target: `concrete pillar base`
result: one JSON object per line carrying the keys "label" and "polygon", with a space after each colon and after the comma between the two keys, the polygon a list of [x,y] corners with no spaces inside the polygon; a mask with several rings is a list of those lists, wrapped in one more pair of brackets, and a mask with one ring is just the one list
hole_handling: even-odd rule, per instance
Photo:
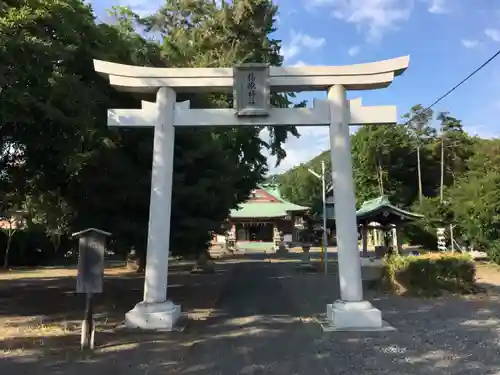
{"label": "concrete pillar base", "polygon": [[384,327],[381,311],[373,307],[371,303],[367,301],[349,302],[339,300],[332,304],[327,304],[326,314],[327,322],[336,330],[350,331],[365,330],[377,330]]}
{"label": "concrete pillar base", "polygon": [[171,301],[167,301],[159,303],[146,303],[141,300],[133,309],[126,313],[125,320],[125,326],[128,328],[138,328],[148,330],[161,330],[172,331],[181,314],[181,306],[173,304]]}

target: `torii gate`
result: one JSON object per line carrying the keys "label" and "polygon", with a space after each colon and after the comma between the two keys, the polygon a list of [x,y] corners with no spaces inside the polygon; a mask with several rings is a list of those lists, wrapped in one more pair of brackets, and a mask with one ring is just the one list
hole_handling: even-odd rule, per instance
{"label": "torii gate", "polygon": [[[108,126],[134,127],[147,126],[154,127],[154,140],[144,299],[125,315],[126,326],[139,328],[171,330],[181,314],[181,307],[167,300],[168,264],[175,127],[190,126],[329,126],[332,175],[335,197],[339,272],[341,299],[326,306],[327,318],[332,328],[340,330],[381,329],[383,325],[381,312],[363,299],[361,272],[356,216],[356,206],[350,145],[349,125],[397,123],[397,112],[394,106],[363,107],[360,99],[346,100],[346,90],[364,90],[384,88],[390,85],[395,77],[403,73],[408,68],[409,56],[382,61],[346,66],[271,67],[264,64],[246,64],[230,68],[157,68],[133,66],[94,60],[95,70],[109,79],[110,84],[120,91],[139,93],[156,93],[156,103],[142,102],[142,109],[108,109]],[[176,92],[235,92],[235,109],[189,109],[189,102],[176,103]],[[313,108],[270,108],[269,102],[270,92],[316,91],[327,90],[328,100],[314,100]]]}

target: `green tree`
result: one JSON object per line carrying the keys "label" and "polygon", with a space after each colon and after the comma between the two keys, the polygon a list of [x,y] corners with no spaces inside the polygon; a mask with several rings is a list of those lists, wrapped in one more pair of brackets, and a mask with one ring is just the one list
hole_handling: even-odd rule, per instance
{"label": "green tree", "polygon": [[58,251],[61,244],[61,237],[68,234],[72,218],[75,213],[65,200],[63,199],[58,191],[48,192],[34,196],[28,196],[25,200],[24,207],[30,221],[34,224],[41,225],[50,241],[53,248],[54,256]]}
{"label": "green tree", "polygon": [[1,202],[0,213],[0,219],[2,224],[0,229],[7,237],[6,246],[4,250],[4,268],[8,268],[9,264],[9,258],[13,236],[21,229],[23,229],[25,222],[24,217],[24,213],[21,206],[20,197],[12,193],[3,194]]}
{"label": "green tree", "polygon": [[118,27],[95,23],[91,8],[79,0],[61,0],[55,1],[34,0],[10,3],[0,18],[0,71],[2,114],[0,121],[2,144],[8,144],[20,152],[19,161],[7,171],[13,176],[13,187],[24,196],[40,197],[57,191],[57,197],[67,203],[74,216],[73,226],[97,226],[109,230],[121,240],[128,237],[134,243],[145,237],[132,236],[134,225],[121,225],[130,221],[142,228],[147,221],[147,209],[141,213],[131,207],[138,202],[147,208],[148,193],[131,203],[133,194],[139,195],[147,185],[137,186],[135,182],[144,182],[150,165],[143,162],[149,158],[140,144],[151,142],[151,133],[134,134],[106,129],[106,112],[108,108],[132,106],[135,102],[132,98],[118,93],[93,71],[92,58],[139,64],[152,64],[160,59],[159,48],[144,48],[153,44],[141,38],[126,34]]}
{"label": "green tree", "polygon": [[356,184],[356,191],[359,205],[366,200],[387,194],[393,202],[405,206],[412,204],[417,192],[413,179],[417,168],[412,147],[412,139],[405,127],[398,125],[386,125],[382,126],[362,126],[352,137],[351,143],[353,159],[354,177]]}
{"label": "green tree", "polygon": [[411,108],[409,113],[405,114],[402,118],[407,120],[408,128],[412,135],[415,149],[416,150],[417,168],[417,179],[419,195],[419,200],[422,201],[424,196],[422,168],[422,149],[429,141],[435,137],[435,130],[430,126],[433,116],[433,110],[424,108],[422,105],[418,104]]}
{"label": "green tree", "polygon": [[447,112],[441,112],[438,116],[438,120],[441,122],[439,140],[441,172],[440,173],[441,177],[440,182],[440,191],[441,203],[444,198],[444,191],[446,186],[454,186],[458,177],[466,171],[466,164],[467,160],[472,154],[472,150],[473,140],[464,131],[461,121],[453,117]]}
{"label": "green tree", "polygon": [[[474,147],[474,154],[470,159],[467,172],[457,180],[456,185],[450,192],[451,201],[459,229],[471,243],[488,250],[498,248],[491,246],[497,243],[500,235],[500,191],[498,187],[500,183],[500,142],[496,140],[482,140]],[[493,254],[498,260],[500,254]]]}
{"label": "green tree", "polygon": [[277,180],[280,186],[280,190],[283,197],[292,202],[301,205],[312,208],[314,212],[318,212],[321,208],[322,195],[321,190],[322,189],[321,180],[308,171],[309,168],[317,172],[321,171],[321,162],[325,161],[325,170],[327,186],[331,185],[327,182],[331,180],[331,164],[329,151],[325,151],[320,154],[306,163],[300,165],[280,175]]}
{"label": "green tree", "polygon": [[[281,145],[290,134],[298,135],[294,127],[269,127],[270,142],[263,142],[260,137],[261,127],[235,127],[230,130],[217,128],[183,129],[176,130],[176,155],[174,193],[172,237],[177,246],[190,247],[196,251],[206,246],[209,231],[218,229],[232,208],[246,199],[257,183],[262,182],[267,171],[267,161],[261,152],[262,147],[268,148],[271,154],[277,156],[278,163],[286,154]],[[277,8],[271,1],[253,0],[223,2],[219,5],[212,1],[201,0],[193,1],[180,0],[167,3],[154,14],[139,20],[147,32],[160,33],[163,38],[161,53],[165,66],[202,67],[230,66],[244,62],[266,62],[274,66],[282,64],[279,41],[271,38],[270,34],[275,31],[274,24]],[[232,99],[229,95],[214,94],[210,95],[189,95],[182,99],[190,99],[193,107],[232,107]],[[275,107],[286,107],[292,104],[286,95],[273,94],[271,102]],[[199,239],[202,243],[194,244],[193,228],[198,228]]]}
{"label": "green tree", "polygon": [[[112,231],[117,248],[125,251],[133,246],[138,250],[145,249],[148,217],[152,150],[152,131],[148,129],[108,129],[105,124],[107,108],[132,108],[139,105],[137,98],[118,92],[94,72],[92,58],[136,65],[194,67],[227,66],[246,61],[263,61],[275,65],[281,65],[280,42],[271,38],[277,8],[269,1],[235,1],[218,6],[212,1],[197,0],[168,2],[152,16],[141,18],[127,8],[117,7],[112,9],[113,24],[96,24],[91,7],[78,0],[31,0],[19,2],[4,2],[0,15],[0,90],[2,108],[0,122],[1,145],[19,150],[18,163],[3,166],[2,172],[9,175],[21,197],[36,197],[39,204],[34,209],[50,233],[90,226]],[[270,128],[270,142],[264,142],[259,138],[260,127],[235,127],[231,129],[177,129],[174,168],[172,247],[176,253],[199,252],[205,250],[209,230],[217,229],[232,207],[246,199],[251,189],[265,177],[268,162],[261,151],[267,147],[280,161],[286,154],[281,145],[290,134],[298,135],[294,127]],[[204,95],[179,95],[179,100],[190,100],[194,108],[231,107],[232,99],[229,95],[208,94]],[[48,218],[55,215],[51,204],[40,202],[64,202],[69,226]],[[272,95],[272,105],[283,107],[290,106],[289,95]]]}

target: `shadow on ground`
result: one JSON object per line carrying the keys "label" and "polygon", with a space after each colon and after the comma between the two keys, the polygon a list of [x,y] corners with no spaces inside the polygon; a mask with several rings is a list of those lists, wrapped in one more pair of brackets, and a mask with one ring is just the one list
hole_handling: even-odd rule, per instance
{"label": "shadow on ground", "polygon": [[[35,277],[28,275],[30,277],[0,280],[0,319],[21,320],[25,317],[49,323],[65,320],[78,320],[83,316],[84,302],[84,297],[75,293],[76,285],[76,278],[64,276],[60,277]],[[115,317],[123,318],[123,313],[129,310],[142,298],[144,281],[143,275],[132,272],[124,271],[115,275],[106,275],[104,280],[103,293],[95,296],[95,312],[99,314],[106,314],[108,319],[115,321]],[[191,274],[192,264],[181,264],[170,267],[170,281],[168,292],[174,300],[182,301],[197,291],[199,285],[209,286],[220,278],[225,270],[224,268],[219,269],[216,275]]]}
{"label": "shadow on ground", "polygon": [[[500,371],[499,346],[500,310],[497,296],[478,295],[465,298],[451,297],[428,300],[377,295],[372,291],[367,292],[374,304],[383,311],[384,318],[399,331],[383,333],[323,333],[313,318],[324,311],[326,303],[333,301],[338,294],[337,276],[308,273],[298,269],[296,257],[247,253],[218,263],[216,275],[192,275],[185,271],[171,272],[173,286],[169,292],[174,302],[184,301],[184,308],[191,313],[200,308],[213,308],[212,314],[197,320],[194,316],[183,322],[186,328],[182,332],[148,333],[134,333],[109,329],[96,336],[98,349],[87,359],[78,352],[78,337],[76,332],[60,336],[30,336],[22,339],[36,341],[39,345],[18,349],[6,348],[6,340],[1,341],[6,354],[0,363],[0,374],[82,374],[90,372],[96,375],[108,373],[127,374],[188,374],[192,375],[223,374],[305,374],[429,374],[495,374]],[[115,294],[103,296],[102,309],[124,299],[128,310],[141,296],[141,279],[133,276],[107,281],[105,285],[115,285]],[[23,303],[6,307],[6,295],[22,292],[23,288],[9,290],[0,283],[2,315],[27,315],[42,308],[35,305],[44,301],[43,297],[34,302],[29,296]],[[46,299],[50,293],[64,293],[64,290],[46,288]],[[41,281],[47,287],[55,284],[54,280]],[[123,317],[123,311],[116,311],[115,315]]]}

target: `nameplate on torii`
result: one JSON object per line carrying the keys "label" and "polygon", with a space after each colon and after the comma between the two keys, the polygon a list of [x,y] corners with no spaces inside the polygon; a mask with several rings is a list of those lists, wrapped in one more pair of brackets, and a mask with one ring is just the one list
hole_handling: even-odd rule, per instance
{"label": "nameplate on torii", "polygon": [[[327,100],[314,99],[312,108],[270,108],[267,116],[248,117],[244,116],[237,116],[237,109],[190,109],[189,101],[175,103],[173,127],[194,126],[302,126],[329,126],[331,121],[331,103]],[[397,123],[397,111],[396,106],[363,106],[360,98],[348,101],[350,117],[348,125],[382,125]],[[126,127],[149,126],[153,127],[157,123],[158,109],[155,102],[142,101],[142,109],[108,109],[108,126]]]}
{"label": "nameplate on torii", "polygon": [[269,65],[264,63],[248,63],[233,67],[233,75],[234,79],[233,94],[234,107],[236,110],[236,116],[246,116],[253,117],[268,116],[270,107],[270,88]]}

